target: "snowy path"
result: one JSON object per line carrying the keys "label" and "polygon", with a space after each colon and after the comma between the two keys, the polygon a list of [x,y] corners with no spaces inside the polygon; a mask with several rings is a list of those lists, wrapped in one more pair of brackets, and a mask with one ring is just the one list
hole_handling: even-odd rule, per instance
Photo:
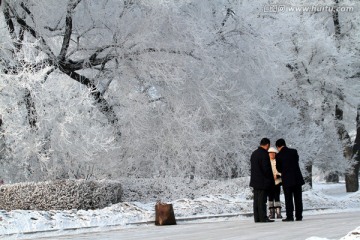
{"label": "snowy path", "polygon": [[339,239],[360,225],[360,211],[352,212],[314,215],[304,216],[304,221],[300,222],[296,222],[284,223],[279,220],[274,223],[253,223],[252,218],[223,221],[221,222],[206,222],[199,223],[191,222],[181,223],[175,226],[167,226],[157,227],[152,225],[140,226],[133,228],[104,232],[83,234],[59,237],[56,239],[73,239],[84,240],[97,239],[108,240],[112,239],[151,240],[166,239],[177,240],[184,239],[191,240],[208,239],[206,240],[216,239],[237,240],[244,239],[248,240],[255,239],[271,239],[278,240],[301,239],[303,240],[314,236],[329,239]]}

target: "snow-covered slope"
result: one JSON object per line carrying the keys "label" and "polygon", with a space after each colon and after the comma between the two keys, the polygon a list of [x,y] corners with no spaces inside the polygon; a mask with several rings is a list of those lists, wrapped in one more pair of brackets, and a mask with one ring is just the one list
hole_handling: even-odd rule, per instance
{"label": "snow-covered slope", "polygon": [[348,233],[347,235],[340,239],[341,240],[349,240],[360,239],[360,225],[359,227]]}
{"label": "snow-covered slope", "polygon": [[[128,227],[138,223],[151,223],[154,219],[154,208],[155,202],[124,202],[99,210],[79,211],[75,210],[65,211],[24,211],[20,210],[7,212],[5,211],[0,211],[0,234],[9,238],[34,237],[39,236],[36,234],[25,234],[46,231],[54,232],[57,234],[66,234],[66,230],[83,229],[79,231],[86,231],[106,229],[110,227]],[[243,215],[245,216],[252,212],[252,201],[249,197],[249,192],[244,190],[235,194],[210,194],[192,199],[188,198],[179,199],[172,201],[175,213],[178,220],[193,218],[201,220],[205,218],[219,220],[218,216],[229,217]],[[304,204],[304,208],[307,210],[305,215],[314,215],[326,212],[340,212],[353,211],[350,209],[360,209],[360,192],[352,193],[346,193],[344,183],[334,184],[316,183],[313,190],[304,192],[303,196]],[[218,187],[225,187],[219,183]],[[324,210],[316,210],[320,208]]]}

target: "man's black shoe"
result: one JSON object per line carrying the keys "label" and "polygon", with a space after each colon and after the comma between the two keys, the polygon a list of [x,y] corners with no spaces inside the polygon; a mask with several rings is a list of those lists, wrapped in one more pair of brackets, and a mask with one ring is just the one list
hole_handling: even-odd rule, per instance
{"label": "man's black shoe", "polygon": [[296,221],[302,221],[302,218],[296,218]]}
{"label": "man's black shoe", "polygon": [[295,220],[290,218],[286,218],[281,221],[286,222],[293,222]]}
{"label": "man's black shoe", "polygon": [[275,221],[270,219],[266,218],[268,219],[266,219],[263,221],[261,221],[262,223],[273,222]]}

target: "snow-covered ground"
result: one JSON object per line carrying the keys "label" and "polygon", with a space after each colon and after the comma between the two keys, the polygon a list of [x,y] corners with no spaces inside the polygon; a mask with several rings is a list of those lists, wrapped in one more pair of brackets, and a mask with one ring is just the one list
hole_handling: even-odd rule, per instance
{"label": "snow-covered ground", "polygon": [[220,240],[256,240],[260,239],[277,240],[330,240],[342,238],[345,234],[353,229],[356,223],[360,221],[360,211],[356,212],[347,212],[332,214],[305,215],[305,220],[301,222],[284,223],[277,219],[275,223],[263,224],[255,224],[251,218],[236,218],[215,222],[182,222],[175,226],[158,227],[153,225],[148,225],[135,228],[119,229],[111,231],[96,232],[58,237],[59,240],[96,240],[100,239],[115,240],[119,239],[126,240],[159,240]]}
{"label": "snow-covered ground", "polygon": [[[8,239],[36,239],[40,237],[50,237],[53,239],[62,235],[104,231],[122,228],[140,228],[151,225],[154,220],[154,209],[155,201],[149,202],[133,202],[123,202],[100,210],[78,211],[74,210],[70,211],[24,211],[20,210],[8,212],[4,211],[0,211],[0,235]],[[197,223],[202,222],[237,220],[246,218],[252,211],[251,191],[247,188],[234,189],[239,193],[232,193],[234,187],[226,187],[223,182],[216,184],[213,182],[207,185],[213,185],[220,190],[200,196],[195,195],[191,198],[184,198],[172,201],[174,208],[175,214],[179,222],[186,223],[185,219],[195,219]],[[303,216],[314,216],[325,213],[348,213],[360,211],[360,192],[352,193],[346,193],[344,183],[335,184],[315,183],[313,190],[304,192],[303,196],[305,212]],[[129,194],[125,192],[126,198],[130,199]],[[224,194],[219,194],[222,188]],[[229,182],[225,185],[235,184]],[[360,226],[360,219],[357,224]],[[252,222],[247,218],[247,222]],[[204,185],[203,189],[207,189]],[[319,208],[323,210],[315,210]],[[354,234],[353,237],[358,235]]]}

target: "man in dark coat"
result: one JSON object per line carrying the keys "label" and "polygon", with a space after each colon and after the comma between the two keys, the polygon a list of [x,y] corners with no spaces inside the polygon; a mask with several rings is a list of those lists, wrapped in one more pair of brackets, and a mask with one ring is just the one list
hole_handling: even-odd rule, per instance
{"label": "man in dark coat", "polygon": [[254,199],[253,203],[254,217],[255,222],[275,222],[272,220],[268,219],[266,212],[266,207],[267,193],[275,184],[271,166],[268,150],[270,146],[270,140],[266,138],[263,138],[260,143],[260,147],[252,153],[251,158],[251,170],[250,187],[252,187],[254,191]]}
{"label": "man in dark coat", "polygon": [[299,166],[299,158],[297,150],[288,148],[286,144],[284,139],[280,139],[276,141],[276,146],[279,152],[276,156],[276,165],[277,169],[282,175],[282,181],[285,198],[286,212],[287,217],[282,221],[294,221],[294,206],[293,199],[295,203],[295,216],[297,221],[301,221],[303,217],[302,214],[303,210],[302,195],[302,187],[305,183]]}

